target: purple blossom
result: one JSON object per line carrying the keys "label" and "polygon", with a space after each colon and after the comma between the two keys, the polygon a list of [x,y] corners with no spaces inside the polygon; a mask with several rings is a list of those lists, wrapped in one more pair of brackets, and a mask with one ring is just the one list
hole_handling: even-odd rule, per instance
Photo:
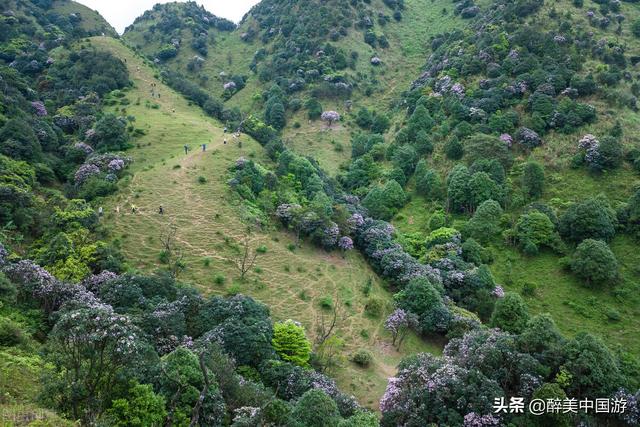
{"label": "purple blossom", "polygon": [[302,207],[297,204],[282,204],[277,207],[275,215],[285,224],[289,223],[293,220],[294,212]]}
{"label": "purple blossom", "polygon": [[510,59],[514,60],[519,58],[519,52],[514,49],[511,49],[507,56]]}
{"label": "purple blossom", "polygon": [[44,105],[41,101],[34,101],[30,103],[32,107],[33,108],[36,115],[42,117],[47,116],[47,111]]}
{"label": "purple blossom", "polygon": [[0,242],[0,268],[1,268],[6,264],[7,258],[9,254],[5,247]]}
{"label": "purple blossom", "polygon": [[593,18],[595,15],[595,13],[591,10],[590,10],[586,12],[586,16],[589,18]]}
{"label": "purple blossom", "polygon": [[332,222],[330,225],[324,228],[321,240],[322,245],[326,248],[330,248],[334,247],[338,243],[338,239],[340,234],[339,228],[337,224]]}
{"label": "purple blossom", "polygon": [[498,285],[493,289],[492,294],[493,296],[497,298],[502,298],[505,296],[505,292],[502,286]]}
{"label": "purple blossom", "polygon": [[78,169],[75,174],[74,178],[76,185],[80,185],[92,176],[97,175],[101,172],[99,167],[93,164],[82,164]]}
{"label": "purple blossom", "polygon": [[521,127],[517,133],[517,141],[529,148],[533,148],[538,146],[542,144],[542,141],[540,137],[537,132],[536,132],[531,129],[525,127]]}
{"label": "purple blossom", "polygon": [[94,139],[96,135],[96,133],[95,129],[89,129],[84,133],[85,140],[90,141]]}
{"label": "purple blossom", "polygon": [[236,169],[243,169],[244,167],[248,162],[248,161],[245,157],[241,157],[236,160],[235,165]]}
{"label": "purple blossom", "polygon": [[89,155],[93,153],[94,151],[94,149],[89,145],[83,142],[79,142],[74,145],[74,148],[78,149],[82,151],[87,155]]}
{"label": "purple blossom", "polygon": [[513,143],[513,138],[511,135],[504,133],[500,135],[499,139],[507,145],[507,147],[511,148]]}
{"label": "purple blossom", "polygon": [[346,251],[353,249],[354,246],[353,241],[350,237],[346,236],[344,236],[339,239],[338,243],[338,247],[343,250]]}
{"label": "purple blossom", "polygon": [[379,57],[375,56],[373,57],[372,57],[370,61],[372,65],[380,65],[382,61],[381,60]]}
{"label": "purple blossom", "polygon": [[223,89],[226,90],[232,91],[236,89],[236,83],[232,81],[229,81],[223,85]]}
{"label": "purple blossom", "polygon": [[461,99],[465,96],[465,87],[460,83],[456,83],[450,88],[451,93]]}
{"label": "purple blossom", "polygon": [[92,275],[84,279],[81,283],[85,288],[92,292],[98,292],[101,287],[106,283],[119,277],[118,275],[112,272],[106,270],[100,273]]}
{"label": "purple blossom", "polygon": [[349,228],[352,232],[354,232],[360,227],[364,224],[364,219],[362,215],[358,213],[355,213],[351,215],[351,217],[347,220],[347,224]]}
{"label": "purple blossom", "polygon": [[500,425],[500,419],[492,415],[480,415],[474,412],[471,412],[464,416],[464,427],[475,427],[496,426]]}
{"label": "purple blossom", "polygon": [[335,111],[326,111],[322,113],[321,118],[322,120],[327,122],[329,123],[329,127],[335,122],[340,120],[340,114]]}
{"label": "purple blossom", "polygon": [[125,166],[125,161],[122,159],[118,158],[110,161],[107,167],[108,172],[111,173],[115,173],[121,171]]}

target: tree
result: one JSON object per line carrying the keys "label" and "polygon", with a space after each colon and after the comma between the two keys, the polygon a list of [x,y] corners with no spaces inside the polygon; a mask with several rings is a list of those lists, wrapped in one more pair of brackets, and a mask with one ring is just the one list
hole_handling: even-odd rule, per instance
{"label": "tree", "polygon": [[575,252],[571,261],[571,270],[588,284],[602,284],[613,281],[618,277],[618,262],[614,255],[605,242],[598,240],[586,239],[579,244]]}
{"label": "tree", "polygon": [[366,207],[370,214],[374,217],[385,220],[390,219],[406,202],[407,197],[402,187],[394,180],[389,180],[382,188],[378,187],[373,188],[362,201],[363,206]]}
{"label": "tree", "polygon": [[340,114],[335,111],[326,111],[322,113],[321,118],[324,121],[328,123],[328,127],[331,127],[333,123],[340,120]]}
{"label": "tree", "polygon": [[407,177],[411,176],[415,170],[418,159],[418,155],[415,149],[410,145],[404,145],[395,150],[393,155],[392,160],[395,166],[401,169]]}
{"label": "tree", "polygon": [[109,151],[121,151],[127,149],[129,137],[126,128],[125,120],[111,113],[105,113],[96,123],[94,127],[95,133],[92,139],[96,140],[95,145],[96,150],[104,152]]}
{"label": "tree", "polygon": [[276,129],[280,130],[284,128],[286,124],[285,108],[280,98],[276,96],[271,96],[273,97],[269,98],[265,105],[265,123],[271,126]]}
{"label": "tree", "polygon": [[424,159],[419,161],[416,167],[415,177],[416,191],[420,194],[431,199],[439,199],[442,195],[442,181],[439,174],[434,170],[428,168]]}
{"label": "tree", "polygon": [[635,37],[640,38],[640,19],[636,19],[633,23],[631,29],[632,27],[632,32]]}
{"label": "tree", "polygon": [[0,130],[0,153],[5,155],[10,158],[16,160],[28,160],[32,161],[40,158],[42,153],[42,149],[37,137],[31,126],[23,120],[18,118],[14,118],[7,121]]}
{"label": "tree", "polygon": [[560,217],[559,230],[562,236],[576,243],[588,238],[609,241],[615,234],[615,228],[617,224],[616,214],[604,196],[597,196],[599,197],[590,198],[579,203],[574,204]]}
{"label": "tree", "polygon": [[[568,414],[560,412],[555,413],[551,412],[535,416],[529,414],[528,416],[534,426],[547,426],[568,427],[571,425],[570,421],[570,417]],[[545,383],[534,391],[532,398],[535,399],[540,399],[544,401],[564,401],[567,397],[565,392],[557,383]]]}
{"label": "tree", "polygon": [[530,161],[525,164],[523,171],[521,184],[522,186],[523,192],[528,199],[536,199],[541,196],[544,188],[544,182],[545,178],[543,166],[539,163],[534,161]]}
{"label": "tree", "polygon": [[314,120],[320,117],[321,117],[322,111],[322,106],[319,101],[315,98],[310,98],[305,102],[305,107],[308,111],[308,116],[310,120]]}
{"label": "tree", "polygon": [[333,426],[337,425],[340,420],[340,416],[336,402],[332,399],[321,389],[313,389],[304,393],[297,402],[293,409],[291,418],[301,425],[308,427],[318,427]]}
{"label": "tree", "polygon": [[274,324],[274,334],[272,342],[275,352],[284,360],[293,363],[299,366],[307,366],[311,353],[311,345],[305,334],[304,328],[299,324],[291,320],[285,322],[281,322]]}
{"label": "tree", "polygon": [[161,426],[167,414],[165,408],[165,399],[160,395],[155,394],[152,387],[147,384],[141,384],[133,382],[129,390],[126,398],[117,399],[113,401],[110,409],[106,412],[106,416],[109,421],[109,425],[120,427],[136,427]]}
{"label": "tree", "polygon": [[257,258],[259,254],[258,250],[251,247],[251,234],[249,230],[247,230],[243,237],[239,247],[236,248],[237,256],[232,259],[233,262],[240,274],[240,279],[244,280],[247,272],[249,272],[254,266]]}
{"label": "tree", "polygon": [[469,187],[469,183],[471,176],[466,166],[459,164],[457,164],[448,175],[447,180],[447,190],[448,206],[451,211],[458,212],[469,208],[470,202]]}
{"label": "tree", "polygon": [[516,237],[525,252],[530,255],[536,255],[541,245],[555,248],[559,243],[559,238],[555,232],[555,228],[548,216],[541,212],[537,211],[531,211],[521,215],[518,220],[515,227]]}
{"label": "tree", "polygon": [[620,384],[622,379],[616,358],[600,339],[588,333],[582,332],[576,335],[574,339],[569,341],[565,348],[565,362],[563,366],[571,376],[571,382],[566,390],[573,397],[580,398],[598,396],[610,396]]}
{"label": "tree", "polygon": [[485,172],[476,172],[471,177],[468,184],[470,208],[473,211],[483,202],[490,199],[497,200],[502,200],[502,188],[492,180],[490,176]]}
{"label": "tree", "polygon": [[171,222],[165,229],[160,236],[160,240],[162,248],[160,256],[161,261],[166,264],[169,272],[173,278],[177,278],[180,272],[184,270],[185,266],[184,260],[184,254],[181,247],[178,245],[176,237],[177,231],[177,226]]}
{"label": "tree", "polygon": [[144,347],[141,333],[128,317],[115,313],[111,307],[105,304],[95,304],[62,313],[49,336],[47,359],[55,368],[46,381],[47,395],[56,403],[59,408],[67,412],[75,419],[81,419],[90,426],[108,407],[119,379],[125,369],[135,367],[140,360]]}
{"label": "tree", "polygon": [[385,329],[391,333],[392,337],[392,345],[397,345],[398,350],[400,348],[402,343],[408,334],[411,328],[417,326],[418,320],[415,314],[406,312],[405,310],[399,308],[392,312],[386,320],[384,325]]}
{"label": "tree", "polygon": [[483,134],[476,134],[465,139],[464,150],[466,158],[469,164],[472,164],[479,159],[498,160],[506,170],[511,166],[512,160],[512,155],[505,143],[495,136]]}
{"label": "tree", "polygon": [[503,211],[499,203],[489,198],[480,204],[473,216],[465,226],[464,231],[465,233],[480,242],[486,242],[500,232],[500,221]]}
{"label": "tree", "polygon": [[445,153],[448,159],[453,160],[458,160],[462,158],[464,154],[464,149],[458,138],[454,137],[450,138],[445,145]]}
{"label": "tree", "polygon": [[525,328],[529,319],[528,311],[524,302],[520,295],[515,293],[507,293],[504,298],[500,299],[496,302],[494,310],[491,319],[491,326],[499,328],[507,332],[518,334],[522,332]]}
{"label": "tree", "polygon": [[413,112],[409,120],[407,125],[408,135],[409,140],[414,141],[419,132],[422,131],[429,133],[434,125],[434,121],[427,110],[423,105],[418,105]]}

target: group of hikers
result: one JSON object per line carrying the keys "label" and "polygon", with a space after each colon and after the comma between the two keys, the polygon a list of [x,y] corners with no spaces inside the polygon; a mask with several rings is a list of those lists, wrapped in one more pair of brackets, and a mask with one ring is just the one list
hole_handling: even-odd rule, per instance
{"label": "group of hikers", "polygon": [[[135,214],[138,212],[138,208],[135,204],[131,204],[130,207],[131,214]],[[158,214],[162,216],[165,212],[163,205],[159,205],[158,210]],[[101,205],[98,209],[98,213],[99,217],[102,217],[104,213],[103,207]],[[120,214],[121,209],[120,206],[121,205],[117,205],[115,209],[115,213]]]}
{"label": "group of hikers", "polygon": [[[240,136],[240,131],[238,130],[231,135],[234,139],[234,140],[239,138]],[[200,144],[200,145],[202,152],[206,152],[206,151],[208,144],[206,143],[202,143],[204,144]],[[190,149],[189,145],[185,144],[183,147],[184,149],[185,155],[187,155],[191,148]],[[227,140],[226,136],[225,136],[223,140],[223,145],[227,145]],[[225,135],[227,134],[228,130],[226,126],[223,130],[223,131]],[[238,143],[240,147],[242,146],[242,142],[238,139]]]}

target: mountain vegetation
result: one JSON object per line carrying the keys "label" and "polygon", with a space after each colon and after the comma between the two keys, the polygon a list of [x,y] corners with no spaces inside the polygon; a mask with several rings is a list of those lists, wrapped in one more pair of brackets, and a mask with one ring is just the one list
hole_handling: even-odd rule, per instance
{"label": "mountain vegetation", "polygon": [[[636,425],[640,422],[640,323],[638,231],[640,207],[638,118],[640,40],[638,3],[630,0],[349,0],[262,0],[237,24],[215,16],[194,2],[158,4],[138,18],[120,38],[99,15],[69,0],[3,2],[0,30],[0,413],[51,424],[115,425],[352,426],[447,425],[453,426]],[[541,416],[494,409],[496,403],[516,397],[551,401],[597,399],[626,404],[624,411],[558,411]]]}

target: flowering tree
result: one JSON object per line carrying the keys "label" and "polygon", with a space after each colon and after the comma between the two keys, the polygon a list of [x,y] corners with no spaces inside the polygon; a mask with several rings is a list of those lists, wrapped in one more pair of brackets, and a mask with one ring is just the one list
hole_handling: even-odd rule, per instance
{"label": "flowering tree", "polygon": [[36,115],[41,117],[46,116],[47,116],[47,111],[44,105],[41,101],[35,101],[31,102],[32,109],[33,108]]}
{"label": "flowering tree", "polygon": [[135,366],[143,347],[139,331],[128,317],[115,313],[110,305],[99,304],[92,306],[63,312],[50,334],[47,355],[55,368],[47,382],[48,394],[66,411],[76,419],[81,419],[88,425],[92,424],[110,404],[110,398],[120,373],[126,368]]}
{"label": "flowering tree", "polygon": [[326,111],[321,114],[321,119],[326,122],[327,122],[329,127],[335,122],[340,120],[340,114],[335,111]]}
{"label": "flowering tree", "polygon": [[344,251],[347,251],[353,249],[354,245],[353,246],[353,241],[350,237],[346,236],[344,236],[339,239],[338,243],[338,247]]}
{"label": "flowering tree", "polygon": [[417,319],[415,315],[411,313],[407,313],[404,309],[397,309],[385,320],[384,328],[392,334],[392,344],[397,346],[399,348],[406,337],[411,327],[415,327],[417,324]]}

